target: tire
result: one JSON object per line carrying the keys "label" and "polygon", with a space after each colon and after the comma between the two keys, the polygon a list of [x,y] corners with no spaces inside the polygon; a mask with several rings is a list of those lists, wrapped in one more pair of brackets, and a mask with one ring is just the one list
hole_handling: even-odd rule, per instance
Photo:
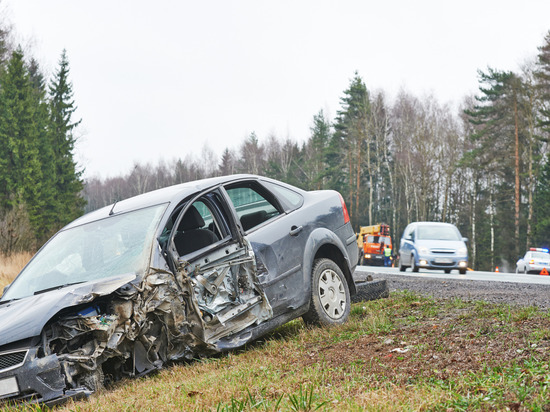
{"label": "tire", "polygon": [[464,275],[466,274],[466,269],[459,269],[459,274]]}
{"label": "tire", "polygon": [[330,259],[322,258],[314,261],[311,278],[311,294],[309,310],[302,317],[305,323],[309,325],[323,326],[338,325],[346,322],[350,314],[351,300],[349,289],[346,279],[341,269]]}
{"label": "tire", "polygon": [[527,269],[527,265],[526,267],[525,265],[523,273],[526,274],[528,274],[529,273]]}
{"label": "tire", "polygon": [[411,262],[412,272],[419,272],[419,268],[416,264],[416,263],[414,255],[411,255]]}
{"label": "tire", "polygon": [[446,274],[450,274],[451,273],[451,269],[444,269],[444,271]]}
{"label": "tire", "polygon": [[79,384],[86,387],[93,392],[99,391],[105,387],[105,378],[102,367],[100,364],[95,371],[86,374],[79,378]]}
{"label": "tire", "polygon": [[357,293],[351,298],[352,303],[375,300],[389,297],[389,290],[386,279],[378,279],[376,280],[367,281],[361,282],[356,282]]}

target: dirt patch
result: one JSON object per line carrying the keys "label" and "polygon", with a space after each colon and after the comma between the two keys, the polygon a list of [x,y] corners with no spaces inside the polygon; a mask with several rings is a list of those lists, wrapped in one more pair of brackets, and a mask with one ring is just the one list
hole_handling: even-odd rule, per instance
{"label": "dirt patch", "polygon": [[464,320],[462,310],[446,311],[444,317],[421,320],[410,326],[405,322],[387,334],[366,335],[356,340],[326,345],[310,345],[307,349],[308,356],[300,362],[306,367],[320,362],[330,368],[344,371],[363,366],[366,373],[372,374],[377,380],[384,379],[398,385],[416,382],[420,379],[434,379],[447,380],[459,375],[474,374],[482,369],[491,368],[498,370],[515,364],[519,367],[534,356],[550,361],[550,341],[546,339],[533,343],[530,335],[535,331],[550,330],[550,320],[540,317],[515,323],[511,329],[509,323],[494,319]]}

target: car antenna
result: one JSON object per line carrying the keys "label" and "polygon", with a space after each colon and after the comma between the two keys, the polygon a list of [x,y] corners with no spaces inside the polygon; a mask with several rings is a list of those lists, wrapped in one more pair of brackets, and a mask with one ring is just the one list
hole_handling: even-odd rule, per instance
{"label": "car antenna", "polygon": [[114,213],[114,209],[117,203],[118,203],[118,199],[117,201],[116,199],[109,213],[109,216],[112,216]]}

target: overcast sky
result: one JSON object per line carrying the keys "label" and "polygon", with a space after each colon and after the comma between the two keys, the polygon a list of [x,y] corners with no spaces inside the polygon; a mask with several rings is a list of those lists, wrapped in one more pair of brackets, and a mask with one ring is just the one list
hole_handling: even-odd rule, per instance
{"label": "overcast sky", "polygon": [[535,57],[545,35],[550,29],[550,1],[468,0],[449,2],[438,0],[333,1],[309,0],[276,1],[248,0],[180,1],[104,0],[0,0],[3,13],[11,22],[22,44],[30,48],[49,75],[55,70],[62,50],[67,49],[78,114],[82,121],[77,149],[79,162],[86,169],[85,176],[115,176],[129,172],[134,162],[157,164],[160,159],[184,158],[190,153],[198,156],[206,143],[219,154],[226,147],[235,148],[254,130],[261,141],[269,134],[302,142],[309,137],[313,116],[322,108],[333,118],[339,107],[339,100],[357,70],[370,90],[382,89],[393,98],[401,87],[418,96],[433,93],[441,102],[458,103],[465,95],[477,92],[477,70],[489,66],[503,70],[517,70],[526,59]]}

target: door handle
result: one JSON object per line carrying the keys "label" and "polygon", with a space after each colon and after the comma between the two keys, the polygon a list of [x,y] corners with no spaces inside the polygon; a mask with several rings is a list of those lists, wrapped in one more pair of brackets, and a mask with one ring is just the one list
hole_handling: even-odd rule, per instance
{"label": "door handle", "polygon": [[293,227],[292,225],[290,232],[288,233],[292,236],[295,236],[299,234],[303,229],[303,226],[298,226],[298,227],[294,225]]}

